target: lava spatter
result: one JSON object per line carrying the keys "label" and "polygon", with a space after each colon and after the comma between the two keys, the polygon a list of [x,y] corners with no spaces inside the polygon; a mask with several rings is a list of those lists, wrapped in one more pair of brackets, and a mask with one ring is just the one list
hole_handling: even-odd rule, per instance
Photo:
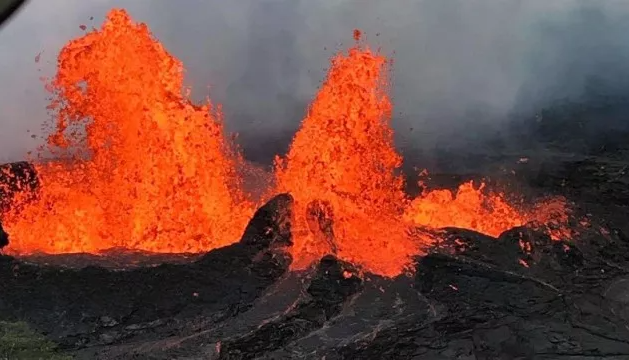
{"label": "lava spatter", "polygon": [[11,250],[17,253],[39,251],[51,253],[70,252],[93,252],[114,247],[121,247],[158,252],[199,252],[226,245],[238,239],[254,209],[242,193],[235,169],[237,158],[224,140],[220,114],[209,104],[195,107],[183,94],[183,66],[154,39],[145,24],[135,24],[124,10],[112,10],[101,28],[68,43],[61,51],[58,61],[58,73],[51,84],[55,97],[52,107],[56,112],[55,130],[49,137],[48,152],[70,158],[37,164],[37,172],[41,183],[40,198],[17,213],[6,213],[3,223],[12,236]]}
{"label": "lava spatter", "polygon": [[405,220],[420,226],[427,226],[436,228],[449,227],[455,227],[471,229],[492,236],[497,236],[506,229],[522,225],[524,220],[519,212],[504,200],[500,194],[487,194],[483,193],[484,183],[476,187],[471,181],[459,186],[457,190],[453,191],[445,189],[428,191],[415,198],[409,205],[405,212]]}
{"label": "lava spatter", "polygon": [[566,226],[568,219],[566,202],[560,198],[553,198],[541,201],[533,206],[528,211],[522,206],[517,207],[508,201],[504,193],[487,190],[485,183],[475,184],[471,181],[462,184],[454,191],[446,189],[438,189],[424,192],[410,202],[404,213],[404,219],[408,222],[418,226],[434,228],[455,227],[468,229],[492,236],[497,237],[506,230],[530,223],[547,224],[553,224],[555,228],[551,230],[551,235],[555,238],[565,237],[569,235]]}

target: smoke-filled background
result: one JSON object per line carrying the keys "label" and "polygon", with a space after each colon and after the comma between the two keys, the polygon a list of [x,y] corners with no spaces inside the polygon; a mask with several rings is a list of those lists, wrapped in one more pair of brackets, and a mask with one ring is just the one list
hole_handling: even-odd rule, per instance
{"label": "smoke-filled background", "polygon": [[[394,124],[398,148],[424,162],[418,166],[430,166],[438,149],[479,149],[481,144],[492,138],[511,145],[524,141],[526,126],[514,132],[512,124],[522,118],[534,118],[537,123],[542,121],[541,110],[558,104],[622,98],[629,88],[629,5],[628,1],[526,0],[399,0],[394,2],[375,0],[204,0],[172,1],[102,0],[94,1],[70,0],[31,0],[0,32],[0,162],[22,159],[42,141],[41,123],[48,119],[46,94],[40,76],[54,76],[56,55],[67,41],[82,34],[79,25],[99,27],[107,11],[113,7],[125,7],[135,20],[147,22],[157,38],[186,65],[187,79],[196,99],[201,100],[209,95],[214,102],[223,104],[228,131],[238,132],[247,157],[255,161],[270,162],[274,154],[284,152],[308,105],[324,77],[331,55],[352,45],[352,29],[364,29],[368,43],[394,58],[392,93],[395,107]],[[625,126],[620,112],[606,126]],[[564,125],[551,128],[554,133],[574,127],[567,118]]]}

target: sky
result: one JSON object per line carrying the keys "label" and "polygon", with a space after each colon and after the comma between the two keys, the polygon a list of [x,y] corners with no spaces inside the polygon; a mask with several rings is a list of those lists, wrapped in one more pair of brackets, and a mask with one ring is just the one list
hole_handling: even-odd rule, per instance
{"label": "sky", "polygon": [[[577,0],[238,0],[151,0],[31,0],[0,31],[0,162],[21,160],[40,143],[42,136],[41,124],[50,118],[45,109],[48,101],[40,77],[54,77],[56,54],[67,41],[82,34],[81,25],[99,27],[109,8],[126,8],[135,20],[145,22],[169,51],[183,61],[186,71],[186,84],[192,87],[194,98],[200,101],[209,95],[212,101],[223,105],[227,130],[240,133],[240,141],[248,157],[261,161],[269,161],[275,153],[283,152],[325,76],[330,57],[352,45],[352,30],[357,27],[365,32],[367,42],[393,59],[391,94],[395,109],[393,121],[397,144],[404,152],[416,149],[429,150],[444,143],[469,145],[508,122],[513,111],[532,113],[562,98],[578,98],[593,81],[608,92],[624,93],[629,75],[629,2],[622,0],[581,1]],[[41,62],[34,62],[39,53]]]}

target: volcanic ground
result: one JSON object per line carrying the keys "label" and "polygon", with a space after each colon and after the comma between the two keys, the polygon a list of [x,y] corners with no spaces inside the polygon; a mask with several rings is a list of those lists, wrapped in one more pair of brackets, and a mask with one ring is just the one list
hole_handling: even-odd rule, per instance
{"label": "volcanic ground", "polygon": [[[85,359],[629,359],[629,210],[629,153],[618,135],[593,151],[583,148],[577,151],[538,142],[543,146],[514,153],[495,149],[484,155],[483,168],[474,173],[429,174],[417,195],[412,197],[398,171],[402,162],[393,145],[388,121],[392,106],[385,92],[379,92],[386,59],[360,44],[333,59],[331,70],[285,156],[278,157],[272,171],[253,172],[265,189],[252,197],[241,179],[243,162],[224,140],[220,124],[208,107],[193,105],[181,93],[182,65],[151,37],[146,26],[134,23],[124,11],[113,10],[104,25],[69,43],[61,52],[57,77],[53,80],[58,116],[48,140],[47,159],[4,165],[0,172],[2,219],[0,270],[0,321],[23,321],[58,345],[59,351]],[[549,129],[528,129],[533,138],[543,138]],[[81,132],[70,129],[83,122]]]}
{"label": "volcanic ground", "polygon": [[[104,258],[91,255],[33,255],[20,258],[5,256],[0,259],[0,280],[3,288],[0,315],[4,320],[24,320],[59,344],[61,349],[84,359],[255,359],[364,359],[385,358],[408,359],[624,359],[629,356],[627,303],[629,298],[629,248],[626,205],[616,205],[607,198],[628,199],[629,191],[610,191],[627,181],[618,178],[611,162],[591,159],[576,161],[553,161],[552,173],[536,169],[527,181],[532,189],[573,193],[581,212],[589,215],[590,222],[572,242],[554,242],[547,234],[525,227],[514,228],[495,238],[465,229],[449,228],[427,255],[415,257],[414,272],[390,278],[364,272],[354,265],[329,254],[302,271],[290,271],[292,196],[280,194],[256,211],[240,242],[191,258],[113,252]],[[129,258],[139,263],[132,267]],[[554,189],[552,182],[563,184]]]}

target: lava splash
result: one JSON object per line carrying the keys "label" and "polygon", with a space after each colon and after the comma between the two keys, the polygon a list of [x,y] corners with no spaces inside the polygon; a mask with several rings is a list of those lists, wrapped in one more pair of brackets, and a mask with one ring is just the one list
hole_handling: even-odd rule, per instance
{"label": "lava splash", "polygon": [[[112,10],[100,30],[95,30],[67,44],[60,53],[58,73],[50,85],[55,95],[50,108],[56,112],[55,123],[44,150],[51,160],[36,162],[40,193],[3,214],[3,224],[11,236],[10,250],[13,254],[96,252],[117,247],[166,253],[202,252],[237,242],[255,207],[244,190],[238,170],[242,160],[236,148],[224,136],[220,108],[209,103],[199,106],[191,103],[184,91],[183,66],[154,39],[145,24],[135,24],[124,10]],[[327,79],[312,104],[286,155],[275,160],[275,184],[266,193],[290,192],[295,200],[293,266],[301,269],[328,252],[378,274],[393,276],[405,270],[411,259],[434,241],[433,237],[412,231],[418,227],[439,228],[449,226],[465,227],[492,235],[532,221],[566,223],[565,204],[557,200],[555,208],[540,204],[541,211],[527,212],[509,204],[503,194],[488,194],[483,188],[464,183],[457,191],[435,190],[411,199],[405,192],[405,180],[399,170],[403,158],[395,150],[390,122],[392,106],[388,93],[387,58],[358,43],[351,49],[334,57]]]}

